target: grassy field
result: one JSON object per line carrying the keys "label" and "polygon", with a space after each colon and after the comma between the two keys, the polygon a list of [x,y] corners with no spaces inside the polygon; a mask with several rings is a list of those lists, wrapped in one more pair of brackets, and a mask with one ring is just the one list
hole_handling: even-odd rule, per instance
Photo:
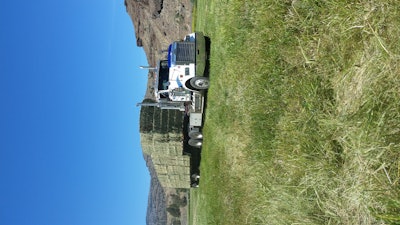
{"label": "grassy field", "polygon": [[400,224],[400,16],[400,2],[372,0],[368,1],[320,0],[197,0],[195,28],[211,37],[210,75],[211,83],[204,131],[205,139],[202,155],[200,188],[191,191],[190,209],[191,225],[317,224]]}

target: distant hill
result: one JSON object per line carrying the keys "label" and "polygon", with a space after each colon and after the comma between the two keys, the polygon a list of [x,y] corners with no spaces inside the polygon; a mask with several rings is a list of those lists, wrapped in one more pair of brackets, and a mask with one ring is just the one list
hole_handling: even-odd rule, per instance
{"label": "distant hill", "polygon": [[[132,20],[134,27],[136,39],[136,45],[143,48],[146,54],[147,59],[149,66],[155,66],[157,61],[161,58],[165,57],[165,53],[162,53],[163,50],[167,49],[170,43],[175,40],[182,39],[186,34],[191,33],[192,8],[192,4],[190,0],[125,0],[126,9]],[[149,74],[149,78],[148,87],[152,86],[153,82],[151,74]],[[146,99],[152,96],[150,92],[152,88],[148,88],[146,95]]]}
{"label": "distant hill", "polygon": [[166,199],[166,195],[164,190],[158,180],[153,169],[154,167],[150,158],[150,156],[144,155],[146,162],[150,172],[151,178],[149,194],[148,199],[148,203],[146,219],[146,223],[149,225],[163,225],[167,224],[167,215],[166,206],[167,208]]}
{"label": "distant hill", "polygon": [[144,157],[149,160],[153,163],[147,165],[152,167],[151,169],[157,177],[161,185],[165,188],[190,188],[190,157],[183,155],[183,112],[176,110],[163,110],[157,107],[149,106],[142,106],[140,116],[140,132],[142,149],[144,155],[150,157]]}
{"label": "distant hill", "polygon": [[168,215],[166,209],[171,205],[170,201],[176,193],[176,190],[182,188],[188,188],[190,184],[190,157],[182,155],[183,148],[182,137],[183,113],[176,110],[162,110],[157,107],[142,106],[140,116],[140,128],[142,147],[144,158],[149,169],[151,177],[151,185],[149,195],[147,217],[147,224],[151,225],[156,224],[171,224],[170,221],[182,218],[176,218],[176,215]]}
{"label": "distant hill", "polygon": [[186,34],[191,32],[191,13],[192,5],[190,0],[125,0],[125,5],[128,13],[132,19],[138,46],[143,48],[146,53],[149,64],[152,65],[158,60],[160,55],[162,55],[159,51],[167,48],[170,43],[171,42],[180,38],[183,38]]}
{"label": "distant hill", "polygon": [[[134,27],[136,39],[136,45],[143,48],[146,54],[147,59],[149,66],[155,66],[157,60],[165,56],[162,50],[166,49],[171,42],[175,40],[181,39],[187,34],[191,32],[191,13],[192,5],[190,0],[125,0],[126,9],[132,20]],[[182,145],[181,141],[182,135],[182,114],[176,111],[167,113],[159,111],[153,107],[142,107],[140,126],[142,140],[152,138],[154,133],[165,133],[156,138],[163,139],[168,142],[168,149],[173,149],[172,152],[179,154],[182,150]],[[149,195],[147,215],[147,225],[165,225],[177,220],[177,218],[167,214],[166,209],[176,194],[177,189],[171,188],[163,188],[161,184],[167,182],[169,178],[160,182],[157,176],[156,168],[159,161],[155,163],[149,149],[153,146],[142,142],[142,147],[144,151],[143,155],[150,172],[151,178],[151,185]],[[149,79],[146,93],[145,94],[146,98],[152,99],[152,93],[153,75],[149,72]],[[181,225],[186,225],[187,218],[181,218]],[[154,124],[154,118],[161,123]],[[183,161],[178,163],[185,165],[188,162]],[[181,217],[185,217],[186,213],[182,213]],[[167,121],[163,120],[168,117]]]}

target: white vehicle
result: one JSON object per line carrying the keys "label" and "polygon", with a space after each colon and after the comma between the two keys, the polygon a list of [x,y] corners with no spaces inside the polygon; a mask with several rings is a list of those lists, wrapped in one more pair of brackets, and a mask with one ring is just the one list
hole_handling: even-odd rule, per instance
{"label": "white vehicle", "polygon": [[201,148],[203,136],[201,130],[203,121],[204,103],[204,90],[209,89],[209,78],[204,76],[207,60],[206,39],[201,32],[188,34],[183,41],[176,41],[171,44],[168,49],[168,56],[167,60],[159,60],[157,67],[157,71],[155,81],[155,97],[160,108],[165,109],[178,109],[187,113],[190,117],[188,133],[190,138],[188,142],[191,146]]}
{"label": "white vehicle", "polygon": [[183,41],[178,41],[174,42],[169,46],[168,51],[168,60],[170,84],[169,90],[183,87],[184,89],[197,90],[201,90],[208,89],[209,85],[209,81],[207,77],[204,77],[204,73],[206,64],[207,57],[206,48],[206,43],[205,38],[202,33],[198,32],[187,35]]}

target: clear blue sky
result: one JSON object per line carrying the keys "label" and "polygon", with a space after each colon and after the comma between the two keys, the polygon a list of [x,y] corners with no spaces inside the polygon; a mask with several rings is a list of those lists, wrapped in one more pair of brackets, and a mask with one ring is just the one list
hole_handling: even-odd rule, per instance
{"label": "clear blue sky", "polygon": [[143,99],[146,86],[147,72],[137,67],[147,64],[143,50],[137,47],[132,22],[125,10],[124,0],[30,0],[15,1],[1,1],[0,6],[0,216],[0,225],[144,225],[150,179],[141,151],[139,132],[139,109],[135,104]]}

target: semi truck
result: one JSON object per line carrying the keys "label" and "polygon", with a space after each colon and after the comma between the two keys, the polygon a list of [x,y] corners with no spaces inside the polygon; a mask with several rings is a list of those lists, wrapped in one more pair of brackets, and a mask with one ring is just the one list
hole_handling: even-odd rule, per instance
{"label": "semi truck", "polygon": [[210,85],[209,78],[205,76],[208,55],[207,46],[207,38],[200,32],[196,32],[187,35],[183,40],[173,42],[169,45],[167,59],[158,61],[155,76],[155,81],[154,90],[155,98],[159,107],[163,109],[175,109],[184,111],[189,118],[188,129],[189,138],[188,145],[201,149],[203,136],[202,131],[204,112],[205,98],[205,94]]}

